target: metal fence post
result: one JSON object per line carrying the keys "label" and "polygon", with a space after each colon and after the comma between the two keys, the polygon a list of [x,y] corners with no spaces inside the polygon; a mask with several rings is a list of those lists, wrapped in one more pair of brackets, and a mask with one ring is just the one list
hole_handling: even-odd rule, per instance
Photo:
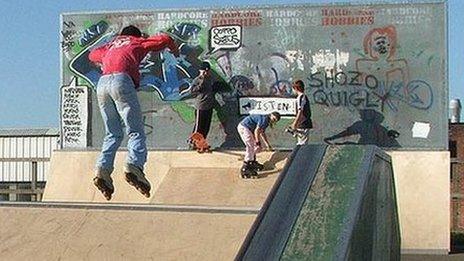
{"label": "metal fence post", "polygon": [[31,185],[31,189],[33,193],[32,195],[31,193],[31,201],[37,201],[38,196],[36,191],[37,185],[37,178],[38,166],[37,161],[32,161],[32,170]]}

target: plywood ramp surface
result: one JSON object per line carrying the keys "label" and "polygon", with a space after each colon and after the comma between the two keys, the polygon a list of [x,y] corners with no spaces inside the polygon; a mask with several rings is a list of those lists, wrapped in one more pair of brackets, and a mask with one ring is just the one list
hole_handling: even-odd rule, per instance
{"label": "plywood ramp surface", "polygon": [[[150,151],[145,169],[146,174],[152,185],[151,198],[145,198],[132,187],[124,181],[123,167],[127,153],[122,151],[117,154],[113,176],[115,192],[111,201],[117,203],[142,203],[175,204],[216,205],[249,206],[261,206],[285,163],[288,152],[264,152],[258,155],[258,160],[264,163],[267,169],[258,180],[243,180],[238,177],[243,160],[243,152],[214,152],[210,154],[201,154],[191,151]],[[106,202],[102,195],[92,184],[95,162],[99,152],[93,151],[57,151],[52,155],[50,173],[45,191],[43,200],[47,202],[59,201],[63,202]]]}
{"label": "plywood ramp surface", "polygon": [[169,212],[110,210],[62,209],[40,208],[12,208],[0,207],[0,255],[2,260],[232,260],[255,217],[255,214],[193,213],[185,212],[181,213]]}

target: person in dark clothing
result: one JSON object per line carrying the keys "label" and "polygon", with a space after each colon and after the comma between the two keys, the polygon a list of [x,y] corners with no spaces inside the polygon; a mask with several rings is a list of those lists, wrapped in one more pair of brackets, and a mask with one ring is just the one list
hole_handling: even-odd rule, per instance
{"label": "person in dark clothing", "polygon": [[291,126],[291,129],[294,130],[294,134],[297,139],[297,145],[303,145],[308,142],[309,130],[313,127],[311,117],[311,111],[309,101],[307,97],[304,92],[304,84],[302,80],[298,80],[293,83],[293,89],[297,94],[297,113],[295,118]]}
{"label": "person in dark clothing", "polygon": [[[202,134],[205,139],[206,139],[210,129],[214,105],[216,104],[214,84],[211,78],[210,65],[208,62],[203,62],[200,67],[199,74],[193,81],[191,87],[191,93],[196,96],[196,101],[195,124],[192,133],[198,132]],[[189,141],[190,145],[191,143],[190,139]]]}

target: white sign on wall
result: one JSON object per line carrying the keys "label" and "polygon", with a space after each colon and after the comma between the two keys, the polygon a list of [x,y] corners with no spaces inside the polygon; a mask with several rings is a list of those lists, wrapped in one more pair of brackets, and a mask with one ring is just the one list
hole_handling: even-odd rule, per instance
{"label": "white sign on wall", "polygon": [[236,50],[241,47],[242,41],[241,36],[242,38],[242,29],[240,25],[226,25],[224,26],[218,26],[210,28],[210,46],[211,48],[210,53],[216,52],[220,50]]}
{"label": "white sign on wall", "polygon": [[77,86],[77,78],[74,76],[69,85],[61,87],[61,139],[63,148],[85,148],[87,144],[88,116],[88,88],[85,86]]}
{"label": "white sign on wall", "polygon": [[295,116],[297,111],[296,104],[296,98],[291,98],[269,97],[239,97],[239,109],[240,115],[257,114],[268,114],[275,111],[279,112],[283,116]]}

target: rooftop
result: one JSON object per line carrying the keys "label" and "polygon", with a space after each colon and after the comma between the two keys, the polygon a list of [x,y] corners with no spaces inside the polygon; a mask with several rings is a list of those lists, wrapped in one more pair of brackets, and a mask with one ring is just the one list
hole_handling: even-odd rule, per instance
{"label": "rooftop", "polygon": [[3,128],[5,129],[0,128],[0,137],[14,137],[35,136],[59,136],[59,128]]}

